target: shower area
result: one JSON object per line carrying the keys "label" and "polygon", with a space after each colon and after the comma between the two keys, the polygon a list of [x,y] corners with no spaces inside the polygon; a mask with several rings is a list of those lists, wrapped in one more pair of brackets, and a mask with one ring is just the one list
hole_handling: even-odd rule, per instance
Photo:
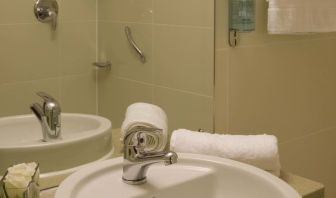
{"label": "shower area", "polygon": [[[155,0],[57,0],[58,9],[48,13],[50,19],[36,19],[33,9],[36,0],[24,1],[20,0],[0,2],[0,50],[2,54],[0,60],[0,91],[1,97],[0,110],[0,116],[6,116],[30,113],[29,105],[39,99],[35,92],[45,91],[61,102],[62,112],[69,112],[98,114],[109,118],[113,123],[113,128],[120,128],[127,106],[135,102],[147,102],[159,105],[167,111],[171,130],[178,128],[185,128],[213,130],[214,38],[214,1],[206,2],[198,0],[194,3],[195,8],[185,13],[189,6],[189,2]],[[111,68],[107,69],[95,67],[94,62],[103,64],[110,62]],[[142,60],[132,43],[144,54]],[[14,14],[9,10],[14,10],[19,14]]]}
{"label": "shower area", "polygon": [[111,62],[111,70],[98,69],[98,114],[110,118],[113,122],[114,127],[119,128],[124,118],[124,112],[128,105],[135,102],[145,102],[157,104],[163,108],[168,115],[170,131],[179,128],[213,130],[214,45],[214,2],[197,0],[193,2],[193,9],[189,9],[191,2],[175,0],[171,1],[163,0],[144,0],[140,1],[130,0],[123,1],[119,0],[98,0],[98,25],[98,47],[97,62]]}

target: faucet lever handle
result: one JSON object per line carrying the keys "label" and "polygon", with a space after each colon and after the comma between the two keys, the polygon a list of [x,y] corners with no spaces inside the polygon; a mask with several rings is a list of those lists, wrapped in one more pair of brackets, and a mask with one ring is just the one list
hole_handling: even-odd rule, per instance
{"label": "faucet lever handle", "polygon": [[54,102],[55,103],[56,102],[57,104],[57,100],[48,94],[44,92],[40,91],[40,92],[35,93],[42,98],[45,102]]}
{"label": "faucet lever handle", "polygon": [[147,153],[156,150],[160,140],[160,135],[156,133],[140,132],[136,134],[136,147],[135,145],[136,150],[140,153]]}

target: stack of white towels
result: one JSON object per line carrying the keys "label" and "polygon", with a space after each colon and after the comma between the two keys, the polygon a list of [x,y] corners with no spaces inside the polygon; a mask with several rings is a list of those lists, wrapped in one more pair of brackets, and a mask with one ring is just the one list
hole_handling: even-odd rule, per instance
{"label": "stack of white towels", "polygon": [[[224,135],[204,133],[196,132],[184,129],[174,130],[172,134],[170,144],[171,150],[177,152],[201,154],[216,156],[235,160],[255,166],[265,170],[277,176],[280,176],[280,162],[279,158],[277,138],[272,135]],[[136,103],[129,106],[126,112],[126,116],[122,126],[122,138],[130,130],[138,126],[143,126],[163,129],[163,138],[167,138],[167,118],[165,112],[159,107],[153,104],[141,103]],[[166,144],[166,139],[163,140],[162,150]]]}
{"label": "stack of white towels", "polygon": [[336,32],[336,0],[266,0],[269,2],[268,15],[268,32],[271,34],[293,34],[308,33],[331,32]]}

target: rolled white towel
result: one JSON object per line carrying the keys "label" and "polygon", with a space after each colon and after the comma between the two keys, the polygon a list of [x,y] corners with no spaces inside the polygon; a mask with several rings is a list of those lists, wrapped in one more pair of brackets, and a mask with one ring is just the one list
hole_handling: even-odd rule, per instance
{"label": "rolled white towel", "polygon": [[160,107],[152,104],[144,103],[134,103],[128,107],[126,112],[125,119],[122,124],[121,129],[121,142],[123,139],[127,132],[135,128],[136,127],[144,127],[162,129],[162,134],[161,139],[162,141],[159,146],[160,149],[163,149],[166,144],[167,140],[168,125],[167,122],[168,122],[166,114]]}
{"label": "rolled white towel", "polygon": [[272,135],[224,135],[204,133],[196,132],[184,129],[174,130],[172,135],[170,145],[172,151],[179,152],[201,154],[211,155],[231,159],[252,165],[267,171],[277,176],[280,176],[280,163],[278,149],[277,138]]}

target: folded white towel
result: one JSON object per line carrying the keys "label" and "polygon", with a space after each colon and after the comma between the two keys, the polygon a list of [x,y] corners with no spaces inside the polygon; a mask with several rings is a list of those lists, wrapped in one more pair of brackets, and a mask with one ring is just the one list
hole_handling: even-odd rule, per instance
{"label": "folded white towel", "polygon": [[214,134],[195,132],[184,129],[174,130],[171,139],[170,146],[172,151],[180,152],[211,155],[226,158],[227,158],[249,164],[267,171],[277,176],[280,176],[280,163],[278,151],[277,138],[272,135],[224,135]]}
{"label": "folded white towel", "polygon": [[152,104],[144,103],[134,103],[128,107],[126,112],[125,119],[122,124],[121,129],[121,142],[123,139],[127,132],[135,128],[136,127],[144,127],[162,129],[161,140],[162,140],[159,145],[158,147],[159,149],[163,149],[166,144],[167,140],[167,130],[168,132],[167,118],[166,113],[158,106]]}
{"label": "folded white towel", "polygon": [[269,4],[268,13],[268,32],[271,34],[293,34],[308,33],[331,32],[336,32],[336,0],[325,0],[321,1],[311,0],[268,0]]}

